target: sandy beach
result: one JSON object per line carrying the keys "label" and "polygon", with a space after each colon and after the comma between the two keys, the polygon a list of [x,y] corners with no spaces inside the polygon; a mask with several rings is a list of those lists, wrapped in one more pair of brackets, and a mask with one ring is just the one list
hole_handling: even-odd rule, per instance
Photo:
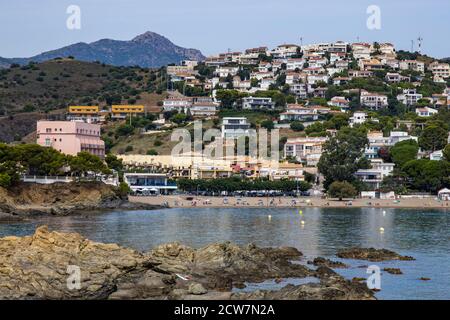
{"label": "sandy beach", "polygon": [[344,199],[342,202],[337,199],[325,199],[314,197],[303,197],[299,198],[283,197],[210,197],[182,195],[177,195],[161,196],[129,196],[130,202],[142,203],[154,205],[164,206],[172,208],[195,207],[227,208],[242,207],[277,207],[281,208],[294,207],[323,207],[342,208],[346,207],[369,208],[427,208],[450,209],[450,201],[441,201],[436,198],[410,198],[388,199]]}

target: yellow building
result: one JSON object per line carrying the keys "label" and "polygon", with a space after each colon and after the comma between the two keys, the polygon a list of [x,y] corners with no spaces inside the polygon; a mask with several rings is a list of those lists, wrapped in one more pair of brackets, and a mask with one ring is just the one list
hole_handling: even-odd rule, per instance
{"label": "yellow building", "polygon": [[69,105],[68,110],[67,120],[74,121],[82,121],[90,123],[93,123],[100,122],[102,117],[100,116],[99,111],[99,107],[97,106],[70,106]]}
{"label": "yellow building", "polygon": [[143,115],[145,112],[145,107],[142,105],[112,105],[111,110],[112,118],[115,119],[124,119],[128,116],[139,115]]}

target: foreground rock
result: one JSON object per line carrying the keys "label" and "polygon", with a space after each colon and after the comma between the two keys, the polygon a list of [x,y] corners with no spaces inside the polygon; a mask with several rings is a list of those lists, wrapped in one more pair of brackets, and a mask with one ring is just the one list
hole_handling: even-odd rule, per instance
{"label": "foreground rock", "polygon": [[249,293],[240,293],[232,295],[232,299],[271,300],[271,299],[280,300],[375,300],[373,291],[369,290],[366,284],[361,282],[348,281],[338,274],[329,268],[325,267],[319,267],[316,276],[320,279],[320,283],[307,284],[298,286],[288,285],[278,291],[262,290]]}
{"label": "foreground rock", "polygon": [[39,215],[66,215],[83,211],[114,209],[138,209],[142,208],[149,209],[156,208],[153,206],[129,202],[119,194],[117,188],[100,182],[80,182],[78,183],[65,183],[45,184],[23,183],[13,187],[9,190],[0,187],[0,220],[11,221],[9,220]]}
{"label": "foreground rock", "polygon": [[402,269],[396,268],[384,268],[383,271],[387,272],[387,273],[395,275],[400,275],[404,273],[400,270]]}
{"label": "foreground rock", "polygon": [[339,250],[337,254],[338,258],[349,259],[366,260],[375,262],[379,261],[402,260],[408,261],[415,260],[413,257],[403,256],[399,254],[389,250],[384,249],[366,248],[352,248],[348,249]]}
{"label": "foreground rock", "polygon": [[[27,299],[106,299],[115,289],[116,282],[121,278],[126,278],[134,272],[145,271],[146,258],[141,254],[133,250],[121,248],[115,244],[106,244],[96,243],[85,239],[78,234],[51,232],[45,227],[39,227],[33,236],[20,237],[7,237],[0,239],[0,298],[12,299],[16,298]],[[70,280],[68,272],[69,266],[77,266],[81,272],[81,288],[77,290],[70,290],[67,284]]]}
{"label": "foreground rock", "polygon": [[[162,245],[147,253],[142,253],[113,244],[104,244],[90,241],[75,233],[50,232],[46,227],[39,227],[33,236],[19,237],[8,237],[0,239],[0,299],[7,299],[373,299],[373,293],[362,284],[348,281],[327,267],[320,267],[314,270],[289,261],[301,258],[301,253],[295,248],[258,248],[254,244],[242,247],[229,243],[213,244],[200,249],[193,249],[177,243]],[[233,293],[231,288],[246,285],[243,283],[285,278],[290,277],[302,278],[315,277],[318,283],[310,283],[299,286],[289,285],[278,291],[258,291],[250,293]],[[76,269],[80,270],[79,287],[76,286]]]}
{"label": "foreground rock", "polygon": [[335,268],[348,268],[348,266],[347,265],[343,263],[338,261],[333,261],[322,257],[318,257],[313,260],[314,261],[310,261],[307,263],[312,264],[315,266],[322,266],[334,269]]}

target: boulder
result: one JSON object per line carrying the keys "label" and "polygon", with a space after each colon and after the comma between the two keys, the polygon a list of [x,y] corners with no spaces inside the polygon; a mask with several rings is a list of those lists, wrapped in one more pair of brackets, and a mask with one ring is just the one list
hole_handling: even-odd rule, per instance
{"label": "boulder", "polygon": [[351,248],[347,249],[339,250],[337,254],[338,258],[349,259],[366,260],[376,262],[380,261],[399,260],[404,260],[406,261],[415,260],[414,258],[407,256],[403,256],[395,252],[386,249],[364,248]]}

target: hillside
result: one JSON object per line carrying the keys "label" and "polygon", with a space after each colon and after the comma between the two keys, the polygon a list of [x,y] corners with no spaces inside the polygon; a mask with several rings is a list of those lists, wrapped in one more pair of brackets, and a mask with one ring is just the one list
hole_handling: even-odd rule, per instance
{"label": "hillside", "polygon": [[159,71],[136,67],[118,67],[97,63],[85,62],[69,59],[57,59],[37,64],[30,64],[22,67],[16,66],[6,69],[0,70],[0,141],[10,142],[19,139],[35,130],[35,120],[47,117],[56,110],[62,111],[66,109],[68,105],[98,105],[102,107],[112,104],[142,103],[147,106],[156,105],[161,99],[161,95],[150,93],[162,89],[165,85],[161,78]]}
{"label": "hillside", "polygon": [[83,62],[69,59],[58,59],[36,64],[31,64],[21,67],[14,67],[0,71],[0,115],[8,114],[21,111],[46,111],[63,108],[70,104],[94,104],[105,105],[112,102],[117,103],[131,99],[139,100],[139,94],[145,91],[154,91],[153,82],[157,80],[157,71],[135,67],[117,67],[96,63]]}
{"label": "hillside", "polygon": [[91,62],[98,61],[109,65],[122,66],[159,67],[173,63],[178,63],[183,60],[202,60],[205,58],[199,50],[183,48],[174,44],[166,38],[156,33],[151,32],[147,32],[127,41],[104,39],[90,43],[77,43],[58,49],[50,51],[28,58],[14,58],[10,59],[0,58],[0,66],[5,66],[8,62],[24,65],[32,61],[37,62],[41,62],[51,60],[60,57],[73,57],[78,60]]}

